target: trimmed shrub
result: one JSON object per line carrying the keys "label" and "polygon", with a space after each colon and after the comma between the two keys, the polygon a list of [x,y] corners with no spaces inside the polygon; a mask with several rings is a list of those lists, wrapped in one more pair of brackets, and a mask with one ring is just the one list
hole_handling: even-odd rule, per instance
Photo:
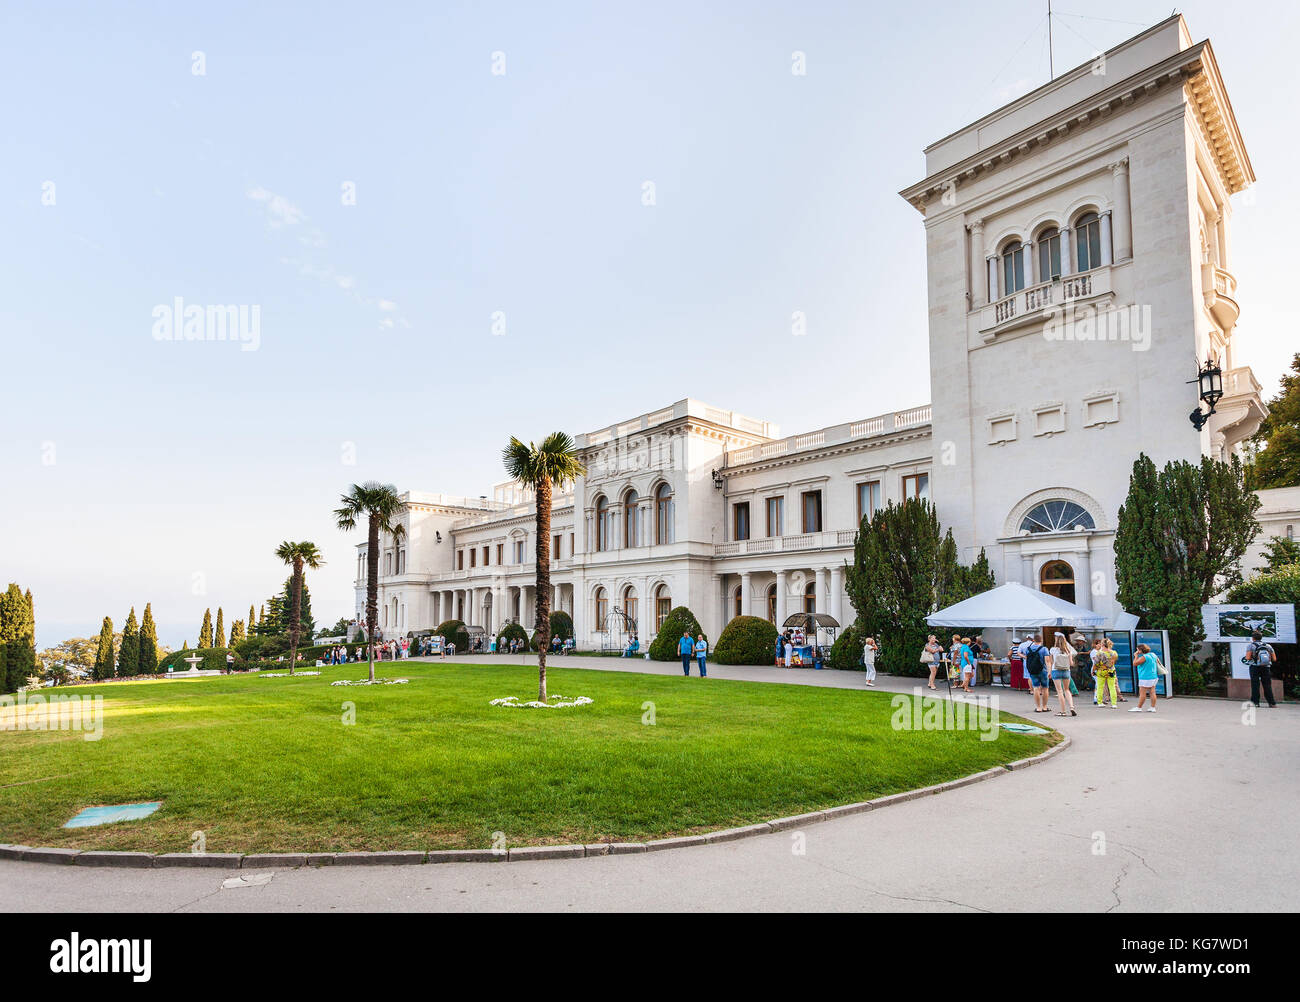
{"label": "trimmed shrub", "polygon": [[865,640],[865,633],[857,620],[840,632],[831,648],[827,661],[828,667],[844,670],[866,670],[863,661],[863,647]]}
{"label": "trimmed shrub", "polygon": [[505,625],[497,637],[496,648],[498,653],[509,649],[510,642],[514,640],[522,640],[526,648],[529,638],[526,630],[518,624],[512,623]]}
{"label": "trimmed shrub", "polygon": [[469,648],[469,636],[463,621],[457,619],[443,622],[435,629],[435,634],[443,637],[445,643],[454,644],[457,654],[468,652]]}
{"label": "trimmed shrub", "polygon": [[679,606],[671,610],[650,645],[649,652],[652,660],[661,661],[675,661],[680,659],[677,646],[683,633],[688,632],[693,639],[704,631],[694,615],[687,607]]}
{"label": "trimmed shrub", "polygon": [[[574,627],[571,617],[564,611],[554,611],[549,615],[550,635],[552,639],[558,636],[562,642],[575,637]],[[529,646],[531,650],[537,651],[538,638],[535,632]]]}
{"label": "trimmed shrub", "polygon": [[773,665],[775,658],[776,626],[764,618],[749,616],[740,616],[732,619],[723,630],[712,653],[715,661],[720,664],[737,665]]}

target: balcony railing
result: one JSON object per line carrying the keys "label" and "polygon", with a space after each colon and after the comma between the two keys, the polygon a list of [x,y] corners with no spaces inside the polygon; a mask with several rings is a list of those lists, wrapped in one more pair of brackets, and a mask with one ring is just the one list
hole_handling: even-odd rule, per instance
{"label": "balcony railing", "polygon": [[766,442],[726,453],[725,466],[732,467],[838,444],[858,439],[873,437],[926,425],[931,421],[931,406],[925,406],[894,412],[855,422],[843,424],[770,442]]}
{"label": "balcony railing", "polygon": [[832,530],[819,532],[718,543],[714,544],[714,557],[780,552],[793,552],[839,548],[853,545],[856,530]]}
{"label": "balcony railing", "polygon": [[1008,295],[984,308],[980,316],[980,331],[993,333],[997,328],[1015,323],[1027,323],[1076,300],[1085,299],[1111,291],[1110,265],[1089,271],[1037,284]]}

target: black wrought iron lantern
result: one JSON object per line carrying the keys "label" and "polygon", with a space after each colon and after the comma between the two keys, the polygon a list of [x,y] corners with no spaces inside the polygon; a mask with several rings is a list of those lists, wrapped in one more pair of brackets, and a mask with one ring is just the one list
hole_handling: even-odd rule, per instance
{"label": "black wrought iron lantern", "polygon": [[1202,411],[1199,406],[1188,416],[1195,429],[1200,431],[1214,413],[1218,402],[1223,396],[1222,368],[1213,357],[1207,355],[1206,362],[1199,368],[1196,381],[1199,391],[1199,400],[1208,405],[1208,411]]}

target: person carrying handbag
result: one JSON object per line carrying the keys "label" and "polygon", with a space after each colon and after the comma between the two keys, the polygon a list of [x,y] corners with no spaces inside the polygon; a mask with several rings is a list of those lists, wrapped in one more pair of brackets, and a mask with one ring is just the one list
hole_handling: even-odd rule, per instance
{"label": "person carrying handbag", "polygon": [[942,649],[937,640],[937,635],[929,635],[928,640],[920,655],[920,663],[929,667],[928,688],[932,690],[938,689],[935,683],[936,674],[940,663]]}
{"label": "person carrying handbag", "polygon": [[1160,675],[1169,675],[1168,670],[1146,644],[1138,644],[1132,661],[1137,674],[1137,682],[1139,689],[1139,698],[1137,707],[1130,708],[1129,712],[1141,712],[1146,698],[1150,697],[1151,705],[1146,712],[1156,712],[1156,687]]}

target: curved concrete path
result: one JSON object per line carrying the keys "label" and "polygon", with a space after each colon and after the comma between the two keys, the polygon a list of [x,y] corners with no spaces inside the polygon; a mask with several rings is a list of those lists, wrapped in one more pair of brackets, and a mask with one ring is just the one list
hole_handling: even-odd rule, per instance
{"label": "curved concrete path", "polygon": [[[1077,718],[1040,717],[1072,738],[1074,747],[1042,764],[975,785],[876,811],[740,841],[647,854],[553,861],[265,870],[83,868],[0,860],[0,909],[7,911],[666,910],[1051,911],[1292,911],[1300,907],[1300,859],[1289,846],[1300,817],[1294,782],[1300,760],[1300,705],[1261,709],[1248,724],[1239,703],[1182,698],[1162,702],[1156,715],[1095,708],[1084,697]],[[844,672],[710,666],[711,677],[832,686],[861,686],[861,676]],[[680,674],[680,665],[587,658],[547,659],[554,666]],[[1004,709],[1033,718],[1028,695],[997,689]],[[880,677],[879,691],[910,692],[917,681]],[[227,888],[226,881],[268,876],[268,882]],[[710,684],[694,676],[683,684]]]}

